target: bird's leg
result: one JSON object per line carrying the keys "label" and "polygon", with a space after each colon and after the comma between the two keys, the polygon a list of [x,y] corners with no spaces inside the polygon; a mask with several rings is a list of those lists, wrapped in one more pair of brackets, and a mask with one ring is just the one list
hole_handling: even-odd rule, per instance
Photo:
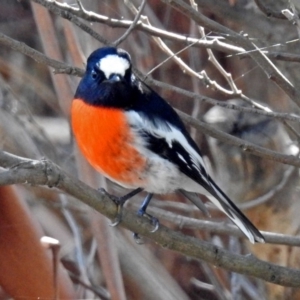
{"label": "bird's leg", "polygon": [[144,200],[140,208],[137,213],[139,217],[140,216],[145,216],[149,218],[151,222],[154,226],[154,229],[150,232],[156,232],[159,227],[159,223],[158,219],[147,213],[146,210],[153,196],[153,193],[149,193]]}
{"label": "bird's leg", "polygon": [[112,224],[110,225],[112,226],[116,226],[121,222],[122,218],[122,212],[125,202],[134,196],[139,193],[144,189],[142,188],[138,188],[123,196],[119,197],[109,194],[108,192],[103,189],[100,190],[107,195],[117,206],[117,214],[116,218]]}
{"label": "bird's leg", "polygon": [[[154,232],[158,230],[159,226],[159,220],[146,212],[146,210],[152,198],[153,194],[154,193],[149,193],[144,200],[140,208],[137,213],[138,216],[146,216],[151,222],[154,226],[154,229],[150,232]],[[139,238],[138,234],[134,233],[134,237],[138,242]]]}

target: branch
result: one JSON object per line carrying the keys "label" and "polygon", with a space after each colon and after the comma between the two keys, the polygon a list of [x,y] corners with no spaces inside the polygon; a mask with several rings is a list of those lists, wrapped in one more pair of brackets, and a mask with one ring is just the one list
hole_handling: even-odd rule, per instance
{"label": "branch", "polygon": [[[225,90],[228,94],[234,95],[238,95],[242,94],[242,91],[238,89],[232,77],[231,73],[228,73],[222,66],[216,58],[212,50],[211,49],[207,49],[208,59],[212,64],[219,72],[222,77],[226,80],[231,90],[229,91],[224,88],[220,89],[220,91],[221,91]],[[206,37],[204,28],[202,26],[198,26],[198,29],[202,38],[202,39],[206,40],[207,38]],[[210,82],[210,80],[205,70],[203,70],[199,73],[209,82]],[[191,5],[195,11],[198,11],[198,6],[195,2],[194,0],[190,0]]]}
{"label": "branch", "polygon": [[[134,29],[143,32],[153,36],[159,37],[169,41],[177,42],[198,47],[208,48],[231,54],[237,54],[243,56],[249,56],[249,53],[243,48],[226,43],[220,40],[220,38],[214,38],[211,40],[201,40],[165,30],[146,24],[141,21],[138,21]],[[49,9],[53,12],[55,10],[57,15],[65,18],[64,11],[90,22],[95,22],[107,25],[113,28],[128,28],[132,25],[133,21],[116,19],[112,18],[79,8],[77,8],[70,6],[66,3],[62,3],[50,0],[31,0]],[[299,55],[287,53],[265,53],[269,56],[275,59],[287,61],[294,61],[299,62]]]}
{"label": "branch", "polygon": [[[180,215],[174,213],[157,207],[150,207],[146,210],[160,219],[163,219],[171,222],[176,225],[180,228],[184,228],[202,230],[208,231],[215,234],[235,236],[241,238],[245,238],[244,234],[235,226],[231,224],[226,224],[222,222],[217,222],[205,220],[201,220]],[[266,243],[300,247],[300,237],[283,234],[261,231],[261,232],[265,238]]]}
{"label": "branch", "polygon": [[[185,96],[194,99],[196,99],[204,103],[207,103],[215,106],[219,106],[228,109],[240,111],[240,112],[256,114],[280,120],[286,120],[295,122],[300,123],[300,116],[296,114],[292,113],[288,113],[274,112],[270,108],[261,105],[257,103],[257,104],[261,109],[254,108],[250,107],[246,107],[238,105],[224,101],[219,101],[215,99],[186,90],[160,81],[149,78],[143,77],[148,84],[153,86],[157,86],[161,88],[168,89]],[[251,103],[253,107],[255,104],[252,100]],[[246,99],[243,97],[244,101]]]}
{"label": "branch", "polygon": [[[151,232],[152,226],[146,218],[140,217],[124,208],[121,226],[148,238],[159,244],[165,248],[179,252],[185,255],[200,259],[219,267],[235,272],[259,278],[272,283],[285,286],[296,287],[300,287],[300,271],[293,269],[280,266],[259,260],[254,255],[241,255],[233,253],[204,241],[171,230],[161,225],[157,231],[153,233]],[[11,168],[0,173],[0,185],[16,184],[45,185],[51,187],[55,187],[75,197],[81,201],[112,220],[116,215],[117,210],[115,205],[105,194],[91,188],[82,182],[69,176],[56,165],[50,161],[46,160],[31,160],[12,155],[0,150],[0,167]]]}
{"label": "branch", "polygon": [[275,11],[268,6],[264,3],[264,0],[254,0],[257,6],[261,11],[263,13],[268,17],[271,17],[284,20],[285,18],[282,13],[281,11]]}
{"label": "branch", "polygon": [[31,0],[34,2],[42,5],[48,9],[48,10],[57,15],[63,18],[68,20],[77,26],[82,30],[90,35],[95,39],[101,43],[106,45],[110,44],[109,41],[104,38],[99,34],[91,28],[88,26],[73,14],[69,13],[68,11],[59,9],[56,6],[50,5],[57,2],[53,1],[37,0]]}
{"label": "branch", "polygon": [[[123,35],[117,40],[112,44],[116,47],[124,41],[135,28],[136,27],[138,22],[141,18],[142,13],[144,8],[146,4],[146,0],[143,0],[141,5],[138,11],[137,12],[135,17],[133,21],[129,27]],[[126,1],[125,2],[126,4]]]}
{"label": "branch", "polygon": [[[192,44],[199,47],[211,48],[227,53],[239,53],[244,51],[244,49],[240,47],[233,46],[227,43],[222,42],[218,39],[214,39],[210,41],[204,41],[194,38],[160,29],[150,25],[143,23],[140,19],[137,23],[134,29],[144,32],[153,36],[160,37],[170,41],[180,42],[186,44]],[[103,15],[97,14],[93,12],[80,9],[68,5],[68,4],[50,0],[31,0],[47,8],[56,14],[66,19],[65,13],[79,17],[87,21],[100,23],[115,28],[128,28],[132,25],[133,21],[127,20],[121,20],[107,17]],[[71,22],[73,21],[68,18]]]}
{"label": "branch", "polygon": [[265,54],[248,39],[218,23],[208,18],[202,14],[196,11],[189,5],[185,2],[181,0],[160,0],[163,2],[173,7],[180,12],[193,20],[198,24],[213,32],[217,32],[223,35],[230,41],[250,52],[249,53],[250,56],[265,73],[268,77],[270,79],[276,83],[299,107],[300,105],[300,89],[295,88],[295,86],[288,81],[288,80],[267,57]]}
{"label": "branch", "polygon": [[[177,2],[182,2],[183,6],[178,9],[184,13],[194,11],[196,15],[190,15],[196,22],[200,22],[204,17],[204,24],[210,29],[207,25],[211,25],[211,30],[227,34],[227,38],[240,45],[247,50],[258,50],[256,51],[250,51],[249,54],[258,64],[268,76],[273,81],[287,93],[292,100],[300,106],[300,94],[272,63],[263,52],[258,49],[254,44],[234,32],[219,24],[205,17],[180,0],[170,1],[171,6],[174,1],[179,6]],[[74,14],[69,12],[71,10],[62,9],[62,7],[66,8],[66,5],[56,6],[53,4],[58,2],[43,0],[31,0],[46,7],[55,14],[67,19],[102,43],[108,45],[110,43],[100,35],[84,23],[77,18]],[[75,9],[82,14],[86,16],[86,11]],[[95,16],[95,14],[90,12],[91,16]],[[136,27],[141,23],[142,22],[137,22]],[[106,21],[109,18],[105,17]],[[161,0],[165,2],[167,0]],[[216,26],[219,29],[215,29]]]}
{"label": "branch", "polygon": [[30,57],[37,62],[43,64],[53,67],[56,73],[63,73],[71,75],[79,76],[83,76],[84,71],[80,69],[75,67],[72,67],[64,63],[50,58],[46,56],[40,52],[28,46],[24,43],[23,42],[19,42],[7,36],[0,32],[0,43],[20,52]]}
{"label": "branch", "polygon": [[285,188],[289,180],[292,176],[292,175],[296,176],[294,171],[299,172],[293,167],[291,166],[284,171],[281,181],[269,190],[264,194],[254,199],[252,199],[244,203],[238,205],[239,209],[243,210],[248,209],[250,209],[254,207],[265,203],[272,199],[274,199],[275,194],[276,195]]}
{"label": "branch", "polygon": [[292,127],[291,125],[286,122],[287,120],[296,122],[300,122],[300,117],[296,114],[273,112],[268,106],[260,104],[249,98],[243,94],[240,95],[240,98],[244,100],[254,107],[245,107],[240,105],[236,105],[228,102],[220,101],[182,89],[159,81],[148,78],[143,78],[148,84],[158,86],[163,88],[168,89],[191,98],[199,100],[203,102],[212,104],[213,105],[222,107],[228,109],[236,110],[245,113],[251,113],[261,115],[272,118],[280,120],[283,124],[290,132],[294,134],[298,141],[300,141],[300,136],[297,130]]}
{"label": "branch", "polygon": [[282,14],[290,21],[292,22],[292,24],[296,25],[297,30],[299,39],[300,37],[300,21],[298,13],[293,3],[291,2],[290,1],[291,9],[292,10],[286,9],[282,10]]}
{"label": "branch", "polygon": [[274,59],[283,61],[294,62],[300,62],[300,55],[298,54],[289,53],[277,52],[267,52],[267,56]]}
{"label": "branch", "polygon": [[295,156],[282,154],[272,150],[262,147],[256,145],[250,142],[241,139],[220,131],[209,125],[201,121],[196,119],[181,111],[176,110],[179,115],[183,121],[199,130],[204,133],[209,135],[225,143],[229,143],[229,144],[237,146],[245,152],[266,158],[271,160],[298,167],[300,167],[300,159]]}

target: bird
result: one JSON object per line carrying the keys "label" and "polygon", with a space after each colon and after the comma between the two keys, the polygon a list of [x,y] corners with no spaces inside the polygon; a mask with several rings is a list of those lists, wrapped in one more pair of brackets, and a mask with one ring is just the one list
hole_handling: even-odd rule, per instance
{"label": "bird", "polygon": [[86,69],[74,95],[71,107],[71,120],[72,130],[80,150],[89,163],[99,172],[112,181],[132,191],[125,195],[118,198],[111,195],[120,209],[128,199],[145,190],[147,195],[137,214],[148,216],[156,222],[155,218],[147,214],[146,210],[153,194],[169,194],[179,191],[203,211],[204,205],[198,197],[205,190],[211,195],[210,200],[235,223],[252,243],[265,241],[262,234],[228,197],[214,181],[208,173],[200,150],[176,112],[164,99],[135,74],[130,54],[121,48],[107,46],[98,49],[91,53],[87,60]]}

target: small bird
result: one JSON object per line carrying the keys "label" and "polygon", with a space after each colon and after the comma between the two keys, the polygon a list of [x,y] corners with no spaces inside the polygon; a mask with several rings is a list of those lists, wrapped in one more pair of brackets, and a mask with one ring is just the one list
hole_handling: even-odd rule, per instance
{"label": "small bird", "polygon": [[210,200],[236,224],[252,243],[257,242],[264,243],[264,238],[258,230],[216,184],[207,172],[200,150],[189,134],[182,121],[172,107],[158,94],[134,75],[130,56],[125,50],[113,47],[104,47],[94,51],[88,58],[86,71],[77,89],[72,103],[71,114],[72,128],[79,147],[83,154],[92,166],[106,177],[124,187],[133,190],[128,194],[119,198],[113,197],[119,208],[132,196],[144,190],[148,193],[138,213],[142,215],[147,215],[146,210],[153,194],[166,194],[180,191],[199,208],[203,210],[203,204],[196,194],[203,193],[203,188],[213,196]]}

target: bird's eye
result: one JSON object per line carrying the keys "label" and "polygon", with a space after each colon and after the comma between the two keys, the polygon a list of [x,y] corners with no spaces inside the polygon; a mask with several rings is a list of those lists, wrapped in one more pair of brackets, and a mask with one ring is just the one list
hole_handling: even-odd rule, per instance
{"label": "bird's eye", "polygon": [[96,71],[97,70],[92,70],[91,75],[93,79],[96,79],[98,75]]}

